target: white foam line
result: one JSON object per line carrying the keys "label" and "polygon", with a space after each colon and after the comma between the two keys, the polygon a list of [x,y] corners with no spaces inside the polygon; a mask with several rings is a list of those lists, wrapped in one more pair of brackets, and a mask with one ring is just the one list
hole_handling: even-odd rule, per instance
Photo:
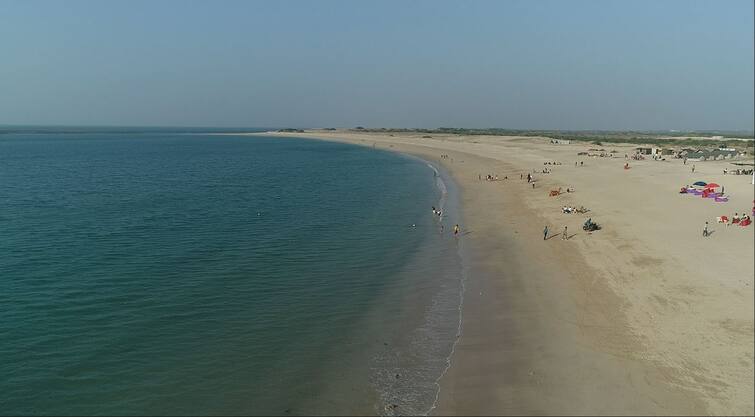
{"label": "white foam line", "polygon": [[462,276],[460,290],[459,319],[456,337],[449,355],[446,359],[446,366],[439,377],[436,379],[435,384],[437,388],[434,402],[428,411],[422,414],[426,416],[430,414],[433,410],[437,408],[437,404],[439,399],[441,389],[440,382],[450,368],[451,364],[451,360],[455,352],[455,349],[462,335],[462,329],[463,309],[465,288],[466,274],[465,269],[462,267]]}
{"label": "white foam line", "polygon": [[[465,287],[467,276],[466,270],[462,262],[460,290],[460,302],[458,307],[459,313],[459,321],[458,321],[456,337],[452,345],[451,351],[449,355],[446,359],[446,365],[444,369],[438,377],[435,382],[437,388],[435,398],[432,405],[423,415],[428,416],[437,406],[441,389],[440,382],[450,368],[451,364],[451,360],[455,352],[456,346],[461,338],[462,332],[463,310]],[[446,194],[445,185],[442,180],[438,171],[432,164],[428,163],[428,164],[435,172],[441,184],[443,184],[442,197],[442,201]],[[464,260],[460,252],[459,254],[459,259]]]}

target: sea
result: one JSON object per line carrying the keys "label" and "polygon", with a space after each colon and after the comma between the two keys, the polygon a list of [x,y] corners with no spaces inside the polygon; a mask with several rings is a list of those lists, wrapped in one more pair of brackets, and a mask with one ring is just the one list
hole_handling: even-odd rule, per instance
{"label": "sea", "polygon": [[[465,280],[460,241],[451,231],[460,216],[457,190],[445,172],[425,161],[378,148],[307,139],[238,135],[235,130],[80,128],[0,128],[0,414],[49,415],[107,414],[112,415],[385,415],[428,414],[439,396],[439,380],[449,366],[459,333]],[[432,206],[442,210],[442,216],[433,215]]]}

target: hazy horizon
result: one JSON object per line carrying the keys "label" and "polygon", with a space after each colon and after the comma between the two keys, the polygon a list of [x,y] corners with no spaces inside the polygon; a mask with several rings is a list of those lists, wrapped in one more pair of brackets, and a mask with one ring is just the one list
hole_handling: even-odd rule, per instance
{"label": "hazy horizon", "polygon": [[699,129],[682,130],[676,129],[627,129],[623,130],[611,129],[548,129],[526,128],[512,128],[496,126],[480,127],[434,126],[399,127],[393,126],[291,126],[287,125],[275,126],[212,126],[190,125],[108,125],[86,124],[0,124],[0,129],[53,129],[57,128],[64,129],[74,129],[78,128],[87,129],[161,129],[169,130],[176,129],[240,130],[245,129],[284,129],[288,128],[295,129],[353,129],[360,127],[367,129],[377,129],[396,130],[403,129],[412,130],[453,129],[519,131],[541,131],[564,132],[613,132],[620,133],[624,132],[669,133],[725,133],[754,134],[754,130]]}
{"label": "hazy horizon", "polygon": [[678,1],[651,2],[585,1],[555,2],[405,2],[353,3],[344,1],[187,3],[179,1],[106,3],[84,1],[32,3],[0,0],[0,43],[4,62],[0,69],[0,126],[193,127],[221,128],[286,127],[497,128],[523,130],[704,131],[754,131],[753,2],[737,0],[718,2]]}

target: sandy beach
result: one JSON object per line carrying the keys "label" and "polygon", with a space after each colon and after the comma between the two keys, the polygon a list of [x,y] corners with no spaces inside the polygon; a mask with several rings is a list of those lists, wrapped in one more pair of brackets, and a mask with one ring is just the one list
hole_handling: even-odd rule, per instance
{"label": "sandy beach", "polygon": [[[305,137],[352,143],[416,155],[446,167],[461,190],[465,256],[468,273],[461,336],[448,371],[441,380],[439,401],[433,415],[545,414],[753,414],[753,315],[754,227],[727,226],[716,223],[716,216],[751,213],[754,195],[749,176],[723,175],[723,169],[734,167],[727,161],[695,162],[695,173],[679,159],[628,161],[623,156],[634,154],[634,145],[607,145],[602,148],[617,151],[611,159],[576,155],[596,145],[586,143],[554,144],[544,138],[401,134],[311,130],[304,133],[272,133],[267,135]],[[679,193],[680,187],[699,180],[721,184],[731,197],[727,204]],[[588,217],[602,226],[600,231],[588,234],[580,227]],[[563,214],[562,206],[588,207],[586,214]],[[704,239],[701,232],[707,220],[712,235]],[[550,189],[574,190],[550,197]],[[527,173],[534,173],[535,187],[525,180]],[[543,241],[543,227],[549,226],[551,237]],[[485,181],[487,173],[498,177],[498,181]],[[561,238],[564,227],[568,227],[568,239]]]}

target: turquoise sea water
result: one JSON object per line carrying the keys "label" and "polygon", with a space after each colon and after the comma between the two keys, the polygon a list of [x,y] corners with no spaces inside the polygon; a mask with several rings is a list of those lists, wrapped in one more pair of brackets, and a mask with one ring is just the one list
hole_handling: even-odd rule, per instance
{"label": "turquoise sea water", "polygon": [[[428,412],[437,394],[436,380],[445,368],[458,330],[461,280],[457,241],[449,234],[456,214],[453,192],[443,194],[441,189],[454,187],[422,161],[370,148],[308,140],[138,131],[134,132],[16,133],[0,134],[0,414],[404,414]],[[441,200],[450,215],[441,222],[429,210]]]}

